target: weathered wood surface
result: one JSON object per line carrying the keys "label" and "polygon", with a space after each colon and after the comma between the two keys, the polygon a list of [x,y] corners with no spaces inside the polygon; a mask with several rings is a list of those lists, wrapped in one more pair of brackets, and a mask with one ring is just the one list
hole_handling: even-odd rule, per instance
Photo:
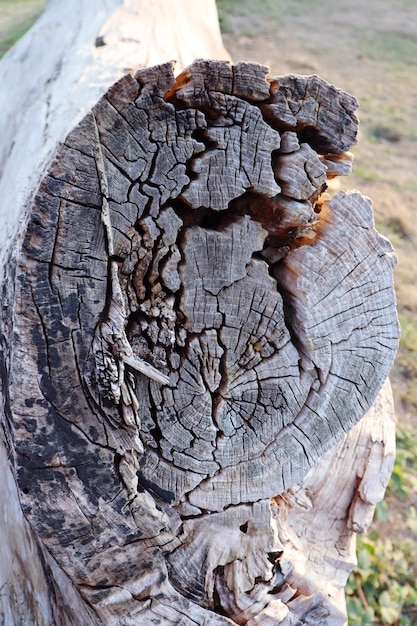
{"label": "weathered wood surface", "polygon": [[[48,0],[46,9],[36,24],[0,61],[0,271],[2,278],[9,257],[18,253],[18,246],[13,246],[13,237],[18,236],[26,220],[26,202],[33,194],[57,146],[113,82],[129,70],[168,59],[176,59],[177,72],[199,55],[222,59],[230,58],[222,43],[214,0],[177,0],[175,6],[167,0],[74,0],[67,2]],[[0,517],[0,622],[10,625],[34,624],[38,626],[56,624],[94,623],[90,612],[82,600],[77,601],[71,584],[42,545],[23,517],[15,485],[11,449],[1,441],[0,458],[2,465],[2,513]],[[8,439],[7,412],[7,383],[2,388],[1,423]],[[2,338],[1,353],[7,355],[9,350]],[[158,45],[149,42],[152,36],[158,39]],[[2,300],[2,307],[8,307],[7,300]]]}
{"label": "weathered wood surface", "polygon": [[278,533],[283,547],[279,562],[281,572],[280,589],[275,595],[272,607],[268,608],[267,613],[281,616],[279,623],[285,626],[299,623],[330,624],[334,626],[343,626],[346,622],[344,591],[347,577],[356,561],[355,546],[357,533],[365,533],[371,522],[376,504],[382,500],[392,469],[395,456],[395,424],[392,392],[387,380],[376,401],[361,421],[335,446],[321,457],[306,476],[302,483],[274,499]]}
{"label": "weathered wood surface", "polygon": [[[8,352],[4,372],[18,484],[24,514],[52,556],[99,615],[100,623],[223,624],[299,624],[309,615],[310,623],[337,624],[325,597],[306,584],[292,585],[282,573],[288,560],[283,541],[286,525],[282,493],[302,482],[310,467],[354,426],[373,403],[389,371],[398,339],[392,282],[393,254],[390,244],[374,230],[370,202],[356,192],[325,196],[327,165],[330,177],[349,171],[349,149],[356,140],[355,100],[317,77],[282,77],[266,81],[267,68],[255,65],[197,61],[175,80],[171,64],[140,70],[116,83],[64,141],[40,186],[29,213],[21,250],[5,284],[4,333]],[[301,538],[308,522],[301,522],[294,532]],[[357,475],[347,491],[353,499]]]}
{"label": "weathered wood surface", "polygon": [[177,0],[174,4],[169,0],[73,0],[64,3],[60,0],[48,0],[45,11],[30,31],[0,61],[0,219],[0,265],[3,265],[8,240],[17,233],[21,219],[16,219],[28,196],[32,195],[58,145],[113,83],[127,72],[173,59],[177,73],[199,56],[216,59],[230,59],[221,39],[215,0]]}

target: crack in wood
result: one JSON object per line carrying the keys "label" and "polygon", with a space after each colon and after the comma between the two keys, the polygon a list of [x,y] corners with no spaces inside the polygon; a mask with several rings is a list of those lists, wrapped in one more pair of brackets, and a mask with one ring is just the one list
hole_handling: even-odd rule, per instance
{"label": "crack in wood", "polygon": [[[354,425],[372,403],[389,370],[398,340],[392,286],[393,252],[374,230],[369,203],[356,193],[343,193],[330,200],[325,193],[327,178],[350,173],[351,157],[346,152],[356,140],[355,100],[316,77],[280,77],[266,81],[262,65],[198,61],[174,80],[171,63],[121,78],[66,139],[49,168],[32,206],[17,269],[14,323],[10,372],[4,375],[13,390],[9,402],[13,418],[17,469],[26,515],[55,558],[80,587],[84,596],[111,621],[123,606],[138,601],[142,623],[172,615],[196,624],[250,623],[252,619],[301,620],[308,614],[329,625],[327,602],[317,593],[293,592],[294,574],[286,551],[295,550],[289,538],[280,538],[276,496],[301,482],[312,464]],[[34,402],[27,406],[20,390],[28,389]]]}

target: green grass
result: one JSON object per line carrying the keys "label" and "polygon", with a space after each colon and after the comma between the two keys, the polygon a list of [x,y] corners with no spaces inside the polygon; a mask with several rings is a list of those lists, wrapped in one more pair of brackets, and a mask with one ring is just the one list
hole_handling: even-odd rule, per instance
{"label": "green grass", "polygon": [[400,393],[400,400],[411,409],[417,411],[417,329],[415,321],[415,313],[405,309],[399,312],[399,317],[401,328],[401,334],[400,345],[396,361],[396,368],[398,368],[402,376],[407,382],[403,387]]}
{"label": "green grass", "polygon": [[[250,0],[217,0],[217,7],[219,12],[230,14],[232,13],[237,14],[253,14],[254,1]],[[256,5],[256,13],[268,12],[268,14],[272,11],[273,13],[281,11],[284,4],[282,0],[257,0]]]}
{"label": "green grass", "polygon": [[361,39],[360,54],[372,60],[387,65],[390,71],[401,69],[403,66],[415,68],[417,49],[417,39],[406,34],[390,31],[380,32],[381,33],[367,34]]}
{"label": "green grass", "polygon": [[248,20],[247,25],[250,26],[252,20],[256,20],[262,18],[278,24],[285,17],[290,17],[301,16],[307,8],[307,10],[313,6],[310,0],[293,0],[289,3],[282,0],[251,0],[217,0],[216,4],[218,9],[219,19],[222,32],[228,34],[234,32],[231,17],[234,16],[243,17],[248,16]]}
{"label": "green grass", "polygon": [[[348,581],[347,588],[347,604],[349,615],[349,626],[412,626],[416,624],[417,588],[417,456],[414,431],[408,428],[399,431],[397,435],[397,454],[394,468],[387,491],[385,500],[376,507],[376,521],[373,530],[366,535],[358,538],[357,550],[358,564]],[[396,541],[392,539],[392,528],[396,529]]]}
{"label": "green grass", "polygon": [[400,341],[400,346],[408,350],[414,354],[417,362],[417,328],[415,323],[414,312],[406,311],[402,311],[399,316],[401,327],[401,331],[402,333]]}
{"label": "green grass", "polygon": [[0,0],[0,59],[7,51],[33,24],[43,11],[46,4],[46,0]]}
{"label": "green grass", "polygon": [[360,182],[373,182],[377,181],[378,177],[378,173],[371,167],[366,166],[363,164],[355,166],[355,175]]}

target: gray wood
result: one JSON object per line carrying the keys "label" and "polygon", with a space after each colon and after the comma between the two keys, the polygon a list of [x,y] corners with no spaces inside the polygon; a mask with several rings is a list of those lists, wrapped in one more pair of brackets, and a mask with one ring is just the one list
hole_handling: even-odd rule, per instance
{"label": "gray wood", "polygon": [[[264,66],[198,60],[175,80],[170,63],[138,71],[119,80],[65,139],[48,169],[30,207],[21,246],[9,268],[3,325],[8,351],[5,377],[17,480],[23,511],[39,539],[104,623],[187,624],[262,623],[238,620],[235,603],[279,587],[279,543],[273,520],[273,498],[301,482],[313,463],[343,437],[371,406],[390,370],[398,340],[392,273],[395,260],[390,244],[374,230],[370,201],[357,193],[341,193],[331,199],[325,194],[327,162],[339,163],[356,139],[355,100],[316,77],[266,79]],[[322,611],[320,624],[331,623]]]}

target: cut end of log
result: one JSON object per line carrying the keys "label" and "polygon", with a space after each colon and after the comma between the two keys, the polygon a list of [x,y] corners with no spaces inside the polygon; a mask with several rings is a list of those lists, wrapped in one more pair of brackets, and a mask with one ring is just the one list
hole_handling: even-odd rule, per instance
{"label": "cut end of log", "polygon": [[[301,482],[315,461],[357,423],[373,403],[391,367],[399,337],[391,275],[395,261],[392,248],[374,229],[370,202],[358,193],[326,194],[327,179],[350,172],[357,131],[356,100],[316,76],[268,78],[264,65],[198,60],[175,79],[171,63],[138,71],[119,80],[65,140],[42,182],[33,203],[16,272],[13,349],[9,377],[11,411],[15,425],[16,465],[24,512],[47,547],[107,622],[117,615],[141,615],[142,624],[189,614],[194,623],[231,624],[262,623],[295,623],[315,607],[295,601],[279,565],[282,543],[279,539],[273,498]],[[334,624],[324,602],[315,596],[322,624]],[[290,613],[284,598],[292,598]]]}

